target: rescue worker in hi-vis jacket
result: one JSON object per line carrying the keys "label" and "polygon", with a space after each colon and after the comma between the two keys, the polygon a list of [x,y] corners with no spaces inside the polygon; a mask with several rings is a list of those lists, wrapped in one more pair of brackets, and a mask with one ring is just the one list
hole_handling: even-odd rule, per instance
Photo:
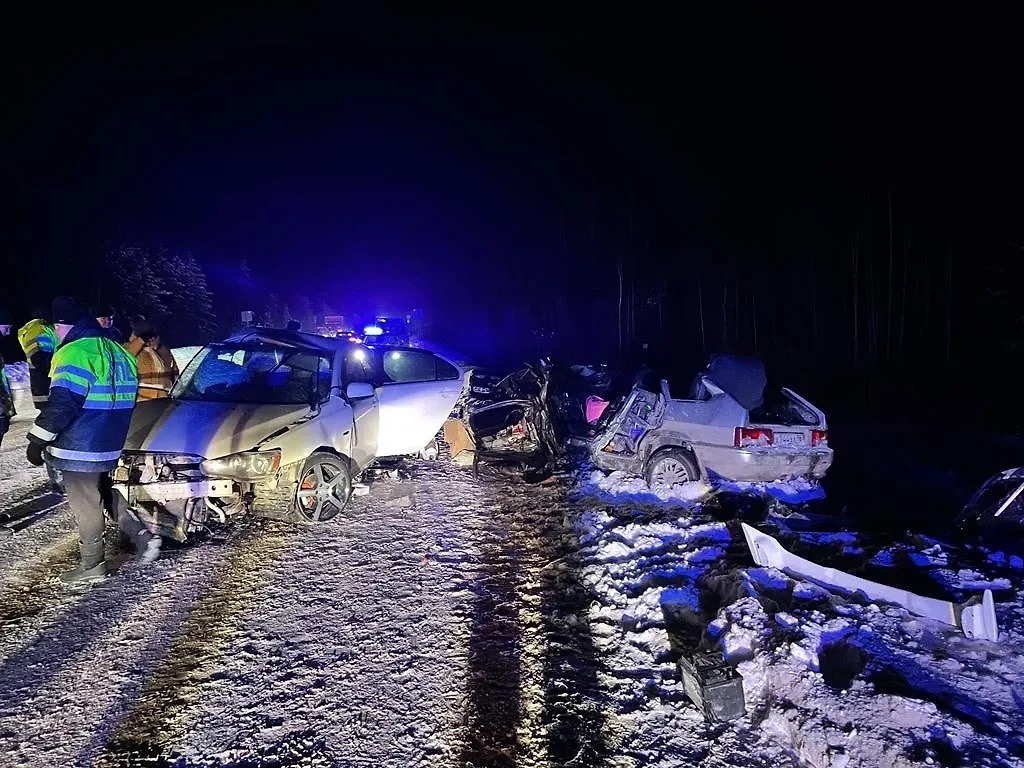
{"label": "rescue worker in hi-vis jacket", "polygon": [[[44,312],[37,308],[33,312],[34,317],[18,330],[18,339],[28,362],[31,393],[35,406],[43,410],[47,405],[49,390],[49,374],[52,356],[58,343],[57,332],[53,325],[43,317]],[[65,315],[67,308],[63,301],[58,308]]]}
{"label": "rescue worker in hi-vis jacket", "polygon": [[136,361],[121,345],[110,338],[93,317],[80,317],[63,337],[53,356],[49,404],[40,414],[29,433],[28,461],[38,467],[44,463],[62,470],[69,504],[78,525],[80,560],[78,567],[60,577],[66,583],[92,581],[108,575],[104,555],[104,510],[100,487],[101,479],[116,466],[128,431],[138,386]]}

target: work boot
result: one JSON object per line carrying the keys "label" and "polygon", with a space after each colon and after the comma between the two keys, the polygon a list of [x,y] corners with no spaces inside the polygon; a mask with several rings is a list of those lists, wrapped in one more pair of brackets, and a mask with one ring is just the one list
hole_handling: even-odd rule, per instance
{"label": "work boot", "polygon": [[104,540],[100,539],[86,543],[81,541],[79,545],[80,553],[80,562],[77,567],[61,575],[61,579],[65,584],[86,583],[103,579],[108,575],[107,567],[104,558]]}

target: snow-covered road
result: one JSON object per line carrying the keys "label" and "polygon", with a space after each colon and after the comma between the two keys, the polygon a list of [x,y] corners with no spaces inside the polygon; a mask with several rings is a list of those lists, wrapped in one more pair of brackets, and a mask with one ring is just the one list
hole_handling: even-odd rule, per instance
{"label": "snow-covered road", "polygon": [[[318,526],[259,520],[233,526],[223,540],[170,549],[152,566],[120,561],[113,577],[85,591],[62,590],[55,576],[74,559],[74,526],[63,504],[0,544],[0,753],[11,766],[152,764],[153,760],[185,765],[549,765],[551,759],[593,765],[602,742],[602,707],[597,700],[597,662],[586,640],[585,601],[551,564],[575,541],[558,506],[565,495],[557,488],[528,488],[499,479],[476,481],[465,471],[439,464],[418,466],[414,481],[378,483],[369,497],[355,498],[344,521]],[[22,510],[44,491],[45,475],[33,470],[10,480],[4,507]],[[25,427],[19,427],[4,448],[5,469],[22,469]]]}
{"label": "snow-covered road", "polygon": [[[900,766],[949,763],[960,748],[968,765],[1020,766],[1022,716],[1015,702],[1024,673],[1024,614],[1018,597],[998,607],[1006,634],[1000,644],[973,644],[898,609],[831,600],[821,589],[751,565],[731,528],[664,500],[615,498],[622,484],[570,490],[568,480],[541,487],[437,463],[417,463],[411,480],[375,483],[370,497],[355,497],[343,520],[312,526],[265,520],[240,521],[210,541],[166,549],[156,564],[144,566],[110,553],[118,568],[111,578],[86,590],[63,590],[55,576],[75,559],[75,533],[67,508],[45,492],[45,473],[24,464],[24,423],[16,425],[0,452],[0,512],[30,513],[0,545],[0,753],[2,766],[561,766]],[[673,655],[696,619],[707,642],[717,639],[745,674],[748,716],[731,723],[709,726],[686,699],[674,676]],[[1003,561],[1016,586],[1020,561]]]}

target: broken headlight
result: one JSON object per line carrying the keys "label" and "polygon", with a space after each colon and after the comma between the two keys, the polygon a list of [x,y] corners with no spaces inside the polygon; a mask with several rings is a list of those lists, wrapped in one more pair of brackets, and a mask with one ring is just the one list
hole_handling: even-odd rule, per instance
{"label": "broken headlight", "polygon": [[225,477],[241,480],[256,480],[276,472],[280,465],[281,457],[281,451],[276,449],[267,451],[251,451],[238,453],[215,459],[203,461],[201,465],[202,472],[208,476]]}

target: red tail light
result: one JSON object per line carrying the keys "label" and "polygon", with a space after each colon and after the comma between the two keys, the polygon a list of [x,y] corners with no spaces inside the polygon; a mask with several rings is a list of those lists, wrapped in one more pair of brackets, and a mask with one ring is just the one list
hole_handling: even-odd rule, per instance
{"label": "red tail light", "polygon": [[827,430],[811,430],[811,443],[812,447],[817,446],[828,446],[828,434]]}
{"label": "red tail light", "polygon": [[773,443],[773,433],[771,429],[738,427],[735,429],[734,442],[734,447],[738,448],[771,446]]}

